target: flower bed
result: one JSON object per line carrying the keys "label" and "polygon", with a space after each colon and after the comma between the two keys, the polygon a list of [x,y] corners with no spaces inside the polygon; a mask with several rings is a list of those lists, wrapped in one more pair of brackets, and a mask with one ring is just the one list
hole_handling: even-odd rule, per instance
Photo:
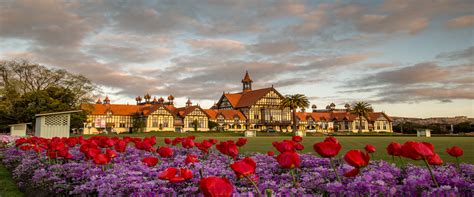
{"label": "flower bed", "polygon": [[[297,151],[305,149],[298,143],[302,138],[272,143],[280,153],[276,155],[271,151],[267,154],[238,154],[238,148],[245,145],[247,139],[243,138],[235,142],[231,141],[219,142],[211,139],[195,143],[193,137],[169,139],[164,139],[168,146],[155,148],[156,139],[152,137],[143,139],[126,137],[122,138],[93,137],[87,140],[80,138],[55,138],[51,140],[39,138],[23,138],[16,141],[16,145],[0,149],[1,161],[12,173],[14,179],[22,190],[55,195],[78,195],[83,194],[105,196],[112,195],[116,196],[171,195],[188,195],[192,194],[209,196],[244,195],[248,196],[263,195],[287,195],[291,194],[320,196],[331,194],[349,196],[371,195],[404,196],[434,195],[447,196],[472,196],[474,189],[474,166],[470,164],[440,164],[429,147],[422,144],[405,144],[397,149],[392,143],[388,148],[389,153],[395,156],[401,155],[407,158],[429,161],[428,167],[411,165],[400,166],[384,161],[369,161],[369,153],[376,150],[368,146],[365,151],[351,150],[342,158],[336,158],[341,146],[335,138],[329,138],[323,142],[316,143],[313,148],[321,157],[311,154],[302,154]],[[410,151],[411,155],[402,151]]]}

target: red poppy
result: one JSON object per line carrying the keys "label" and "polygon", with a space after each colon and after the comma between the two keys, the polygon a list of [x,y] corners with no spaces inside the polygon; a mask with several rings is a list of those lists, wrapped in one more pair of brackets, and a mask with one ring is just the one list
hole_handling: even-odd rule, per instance
{"label": "red poppy", "polygon": [[[164,171],[160,173],[159,178],[161,179],[170,181],[172,183],[180,182],[191,179],[193,178],[193,174],[191,170],[184,168],[179,169],[171,167],[164,170]],[[178,176],[178,172],[179,170],[179,174]]]}
{"label": "red poppy", "polygon": [[300,142],[304,139],[300,136],[293,136],[292,139],[292,141],[296,142]]}
{"label": "red poppy", "polygon": [[218,149],[222,154],[230,156],[230,157],[235,158],[238,154],[238,149],[236,145],[233,141],[229,140],[231,141],[224,142],[220,142],[220,143],[216,145],[216,149]]}
{"label": "red poppy", "polygon": [[115,158],[117,155],[117,154],[114,150],[108,149],[106,149],[106,155],[111,158]]}
{"label": "red poppy", "polygon": [[286,152],[279,154],[276,159],[282,169],[287,169],[297,168],[299,167],[301,162],[300,158],[298,154],[294,152]]}
{"label": "red poppy", "polygon": [[173,146],[175,146],[183,141],[183,138],[177,137],[173,139],[171,143],[172,143]]}
{"label": "red poppy", "polygon": [[348,172],[343,175],[346,177],[354,177],[358,175],[360,171],[359,168],[354,168]]}
{"label": "red poppy", "polygon": [[447,147],[446,152],[450,155],[454,157],[459,157],[463,155],[463,149],[461,149],[461,148],[457,146],[452,146],[454,147],[448,148]]}
{"label": "red poppy", "polygon": [[20,138],[16,140],[15,139],[15,144],[17,147],[23,144],[28,142],[29,141],[25,138]]}
{"label": "red poppy", "polygon": [[300,151],[304,149],[304,146],[302,144],[296,143],[294,147],[295,147],[296,150]]}
{"label": "red poppy", "polygon": [[211,142],[207,140],[204,140],[200,143],[195,143],[195,146],[200,150],[206,153],[208,153],[209,152],[209,148],[212,147],[213,144]]}
{"label": "red poppy", "polygon": [[171,144],[172,140],[171,142],[171,139],[167,138],[164,139],[165,144],[169,144],[167,145]]}
{"label": "red poppy", "polygon": [[60,150],[59,149],[58,154],[59,156],[64,158],[67,159],[72,159],[73,157],[73,156],[69,151],[67,148],[65,148]]}
{"label": "red poppy", "polygon": [[191,137],[189,137],[185,138],[182,142],[182,144],[183,148],[184,148],[188,149],[193,147],[195,146],[194,141],[195,140]]}
{"label": "red poppy", "polygon": [[294,141],[286,140],[281,141],[283,142],[278,142],[276,141],[271,144],[281,153],[290,151],[293,152],[295,151],[295,143]]}
{"label": "red poppy", "polygon": [[158,153],[161,157],[168,158],[173,156],[173,151],[172,149],[168,147],[163,147],[163,146],[159,148],[157,152],[158,152]]}
{"label": "red poppy", "polygon": [[117,152],[125,152],[127,146],[127,142],[124,140],[121,140],[117,141],[117,142],[114,147]]}
{"label": "red poppy", "polygon": [[154,166],[158,163],[159,159],[155,157],[146,157],[142,159],[142,162],[149,167],[153,167]]}
{"label": "red poppy", "polygon": [[276,154],[272,151],[268,151],[267,154],[268,156],[272,156],[272,157]]}
{"label": "red poppy", "polygon": [[394,156],[400,156],[401,154],[401,149],[402,145],[398,143],[394,142],[391,142],[387,147],[386,149],[388,154]]}
{"label": "red poppy", "polygon": [[212,144],[217,144],[218,141],[215,139],[209,139],[209,142]]}
{"label": "red poppy", "polygon": [[68,138],[65,140],[65,142],[69,147],[73,147],[76,146],[76,143],[77,145],[79,141],[78,138],[72,137]]}
{"label": "red poppy", "polygon": [[325,141],[323,142],[316,143],[313,145],[313,149],[322,157],[323,157],[327,158],[336,156],[338,154],[342,147],[339,143],[335,143],[332,141]]}
{"label": "red poppy", "polygon": [[367,166],[369,162],[370,158],[370,156],[366,153],[362,151],[358,150],[350,150],[345,154],[344,159],[348,164],[356,168],[359,168]]}
{"label": "red poppy", "polygon": [[100,154],[102,152],[97,146],[91,145],[87,148],[84,148],[84,153],[86,157],[86,160],[91,159],[95,157],[95,155]]}
{"label": "red poppy", "polygon": [[103,148],[113,147],[111,146],[113,146],[115,142],[111,139],[107,137],[102,137],[104,138],[99,138],[100,140],[99,139],[99,143],[98,145]]}
{"label": "red poppy", "polygon": [[431,165],[442,165],[443,163],[443,161],[438,154],[435,153],[433,156],[429,156],[427,159],[428,163]]}
{"label": "red poppy", "polygon": [[369,154],[359,150],[350,150],[345,154],[344,159],[348,164],[354,167],[354,169],[344,174],[344,176],[348,177],[352,177],[356,176],[359,172],[360,171],[359,169],[368,165],[370,159]]}
{"label": "red poppy", "polygon": [[20,146],[20,149],[24,151],[30,150],[34,147],[30,145],[22,145],[24,146]]}
{"label": "red poppy", "polygon": [[150,143],[148,139],[148,141],[143,140],[145,141],[136,141],[135,143],[135,147],[140,150],[151,151],[153,148],[151,142]]}
{"label": "red poppy", "polygon": [[243,159],[243,160],[235,162],[229,166],[231,167],[231,168],[235,173],[238,178],[242,178],[242,177],[251,175],[255,173],[256,165],[255,161],[252,158],[248,157],[247,157]]}
{"label": "red poppy", "polygon": [[429,157],[434,155],[434,146],[429,143],[425,143],[409,141],[402,145],[401,152],[401,156],[415,160],[420,160],[425,158],[425,159]]}
{"label": "red poppy", "polygon": [[193,164],[199,162],[198,158],[197,156],[188,154],[185,160],[186,165],[187,164],[191,164],[189,163]]}
{"label": "red poppy", "polygon": [[364,149],[365,149],[365,151],[369,152],[367,153],[372,153],[376,151],[376,149],[373,145],[367,144]]}
{"label": "red poppy", "polygon": [[109,157],[105,154],[100,153],[100,154],[95,155],[93,158],[93,162],[98,165],[104,165],[109,163],[111,159],[110,157]]}
{"label": "red poppy", "polygon": [[240,147],[244,146],[247,142],[247,138],[239,138],[236,143],[237,146]]}
{"label": "red poppy", "polygon": [[234,188],[232,184],[228,179],[219,177],[212,176],[210,177],[202,178],[199,182],[199,187],[205,197],[228,197],[232,196],[232,195]]}
{"label": "red poppy", "polygon": [[338,144],[339,144],[338,140],[334,137],[333,136],[329,136],[325,138],[324,142],[332,142]]}
{"label": "red poppy", "polygon": [[153,137],[145,137],[143,140],[143,141],[151,146],[155,145],[156,143],[156,136],[151,136]]}

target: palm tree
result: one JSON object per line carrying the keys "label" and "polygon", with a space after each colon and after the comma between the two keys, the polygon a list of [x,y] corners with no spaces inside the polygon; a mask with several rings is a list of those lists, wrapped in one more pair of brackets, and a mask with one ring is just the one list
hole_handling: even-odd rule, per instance
{"label": "palm tree", "polygon": [[370,104],[366,102],[359,102],[355,103],[349,111],[349,112],[358,116],[359,120],[359,122],[358,133],[362,133],[362,116],[367,117],[370,112],[373,112],[373,110]]}
{"label": "palm tree", "polygon": [[292,109],[292,127],[293,133],[296,133],[297,128],[296,127],[296,110],[299,108],[303,108],[301,109],[307,108],[309,107],[309,103],[308,98],[304,95],[300,94],[296,94],[294,95],[286,95],[285,98],[281,101],[280,105],[282,109],[286,108],[290,108],[291,111]]}

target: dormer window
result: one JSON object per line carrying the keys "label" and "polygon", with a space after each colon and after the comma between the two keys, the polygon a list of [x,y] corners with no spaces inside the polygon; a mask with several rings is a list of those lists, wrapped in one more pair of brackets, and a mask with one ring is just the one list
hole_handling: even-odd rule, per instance
{"label": "dormer window", "polygon": [[106,113],[107,117],[111,117],[112,116],[112,112],[111,111],[107,111]]}

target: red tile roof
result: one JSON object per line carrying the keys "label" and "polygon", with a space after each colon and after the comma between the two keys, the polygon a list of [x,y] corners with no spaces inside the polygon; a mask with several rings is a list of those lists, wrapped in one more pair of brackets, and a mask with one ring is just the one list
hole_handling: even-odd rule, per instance
{"label": "red tile roof", "polygon": [[84,104],[80,106],[83,110],[92,112],[89,114],[94,115],[106,115],[107,111],[111,111],[113,115],[132,115],[135,113],[142,111],[143,106],[131,105],[111,104]]}
{"label": "red tile roof", "polygon": [[211,109],[207,109],[203,111],[205,111],[211,119],[216,119],[219,114],[220,114],[227,120],[234,120],[234,117],[238,116],[240,120],[246,120],[246,117],[238,110],[223,110]]}
{"label": "red tile roof", "polygon": [[233,107],[235,108],[237,105],[242,95],[241,93],[234,93],[230,94],[224,94],[224,95],[230,103],[232,106]]}

